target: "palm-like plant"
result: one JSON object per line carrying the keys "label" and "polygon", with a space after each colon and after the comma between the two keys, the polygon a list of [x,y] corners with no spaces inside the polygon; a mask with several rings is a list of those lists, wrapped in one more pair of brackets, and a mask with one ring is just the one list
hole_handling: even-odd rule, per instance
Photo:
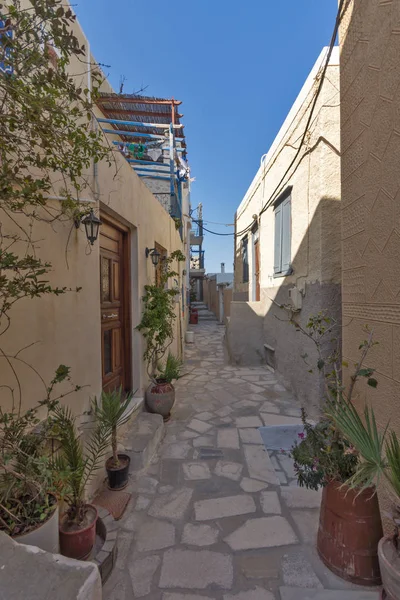
{"label": "palm-like plant", "polygon": [[106,451],[109,443],[110,431],[103,423],[97,422],[86,444],[82,444],[76,428],[76,418],[67,406],[59,406],[54,409],[53,428],[61,446],[60,451],[54,461],[54,468],[62,480],[64,491],[63,496],[68,505],[67,515],[68,521],[72,522],[79,526],[83,522],[86,513],[85,492],[86,487],[100,466],[100,462]]}
{"label": "palm-like plant", "polygon": [[100,403],[96,397],[93,401],[92,404],[97,421],[107,430],[111,436],[112,454],[112,467],[118,468],[120,464],[118,456],[118,451],[117,428],[125,423],[129,417],[126,413],[127,409],[133,398],[133,394],[129,394],[123,401],[123,394],[122,387],[108,392],[102,391]]}
{"label": "palm-like plant", "polygon": [[[382,479],[394,501],[397,515],[393,518],[397,531],[400,524],[397,514],[400,503],[400,445],[397,435],[392,431],[388,431],[388,425],[384,428],[383,432],[379,432],[377,425],[374,411],[367,406],[364,410],[364,423],[353,404],[343,399],[341,402],[329,404],[327,411],[342,433],[360,454],[361,459],[354,474],[347,483],[350,487],[362,490],[373,485],[377,485]],[[396,544],[399,534],[398,530],[395,537]]]}
{"label": "palm-like plant", "polygon": [[166,361],[164,365],[158,365],[158,369],[159,373],[158,378],[165,380],[168,383],[172,383],[173,380],[177,380],[182,377],[181,373],[183,366],[183,362],[180,358],[169,352]]}

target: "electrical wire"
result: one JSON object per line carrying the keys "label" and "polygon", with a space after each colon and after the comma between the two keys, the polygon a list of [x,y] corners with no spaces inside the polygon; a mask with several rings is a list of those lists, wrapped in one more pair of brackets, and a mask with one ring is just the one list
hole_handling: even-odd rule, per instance
{"label": "electrical wire", "polygon": [[[308,119],[298,148],[296,153],[281,179],[268,200],[261,209],[258,215],[259,217],[273,204],[276,199],[276,194],[298,157],[306,139],[319,96],[321,92],[331,56],[334,48],[341,20],[343,7],[345,3],[345,0],[340,0],[340,2],[331,39],[324,66],[321,75],[318,87],[315,94]],[[241,236],[251,230],[254,224],[254,220],[247,228],[239,232],[225,233],[214,232],[204,227],[202,228],[209,233],[220,236]],[[199,222],[192,218],[193,221],[199,224]]]}
{"label": "electrical wire", "polygon": [[247,228],[242,231],[238,232],[223,233],[217,232],[212,231],[205,227],[204,228],[203,222],[197,220],[192,217],[191,217],[193,222],[197,223],[198,225],[202,226],[202,230],[203,229],[209,233],[216,235],[223,236],[238,236],[243,235],[249,231],[253,227],[254,223],[253,221]]}
{"label": "electrical wire", "polygon": [[319,96],[321,92],[325,77],[338,33],[343,7],[346,0],[340,0],[340,2],[336,18],[333,32],[325,63],[321,75],[318,87],[315,94],[310,113],[298,148],[295,155],[280,181],[276,187],[268,200],[260,211],[259,216],[263,214],[276,199],[275,195],[292,167],[297,159],[304,144]]}

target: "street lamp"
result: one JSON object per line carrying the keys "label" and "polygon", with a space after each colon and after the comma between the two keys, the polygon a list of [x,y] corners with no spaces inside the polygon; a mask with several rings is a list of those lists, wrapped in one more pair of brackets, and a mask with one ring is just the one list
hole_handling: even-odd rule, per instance
{"label": "street lamp", "polygon": [[146,257],[147,259],[150,254],[152,262],[155,267],[158,265],[161,256],[160,252],[158,252],[156,248],[151,248],[153,249],[146,248],[145,254],[146,252]]}
{"label": "street lamp", "polygon": [[99,229],[100,225],[102,225],[102,221],[94,214],[93,209],[91,209],[88,215],[82,219],[81,223],[85,226],[86,236],[92,246],[98,237]]}

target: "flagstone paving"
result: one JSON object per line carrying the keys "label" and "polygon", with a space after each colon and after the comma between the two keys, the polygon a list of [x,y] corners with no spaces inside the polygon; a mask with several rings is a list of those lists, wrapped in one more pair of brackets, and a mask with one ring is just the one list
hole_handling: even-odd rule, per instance
{"label": "flagstone paving", "polygon": [[176,403],[158,454],[146,471],[139,473],[129,484],[132,500],[120,522],[117,563],[103,590],[103,600],[130,600],[134,598],[151,600],[378,600],[379,592],[361,589],[338,579],[320,561],[315,550],[320,494],[297,487],[291,460],[278,451],[267,453],[258,428],[264,425],[295,425],[299,423],[300,409],[294,397],[268,368],[231,366],[226,361],[223,342],[224,328],[211,320],[193,327],[196,342],[186,348],[185,368],[189,374],[176,384]]}

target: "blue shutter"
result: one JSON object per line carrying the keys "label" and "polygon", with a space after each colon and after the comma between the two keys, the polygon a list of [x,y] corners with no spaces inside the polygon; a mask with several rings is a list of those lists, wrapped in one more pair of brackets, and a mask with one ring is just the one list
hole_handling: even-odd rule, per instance
{"label": "blue shutter", "polygon": [[274,250],[274,273],[277,274],[282,271],[282,205],[278,205],[275,210],[275,227]]}
{"label": "blue shutter", "polygon": [[243,283],[247,283],[249,280],[249,274],[248,253],[248,240],[247,235],[242,241],[242,265],[243,269],[242,278]]}
{"label": "blue shutter", "polygon": [[285,273],[290,270],[291,256],[291,197],[289,196],[282,204],[282,250],[281,254],[282,258],[282,267],[281,271]]}

